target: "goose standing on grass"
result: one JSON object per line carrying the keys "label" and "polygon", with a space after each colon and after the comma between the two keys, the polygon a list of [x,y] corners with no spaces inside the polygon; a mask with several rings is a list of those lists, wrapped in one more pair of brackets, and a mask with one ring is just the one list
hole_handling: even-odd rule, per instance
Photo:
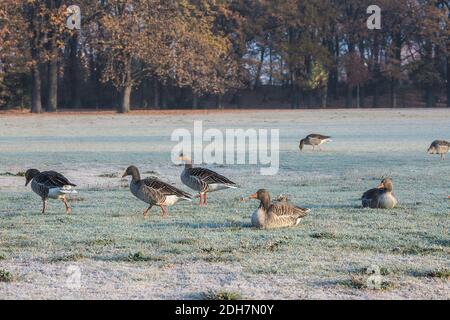
{"label": "goose standing on grass", "polygon": [[304,217],[310,212],[310,209],[299,207],[291,204],[288,200],[283,198],[281,201],[271,202],[270,196],[268,191],[264,189],[260,189],[256,192],[248,197],[250,199],[256,199],[260,201],[260,205],[257,210],[253,214],[251,220],[253,226],[262,229],[269,229],[293,226],[297,225],[301,220]]}
{"label": "goose standing on grass", "polygon": [[444,160],[445,158],[445,154],[449,152],[450,150],[450,142],[443,140],[437,140],[433,141],[427,151],[428,154],[439,154],[441,158],[441,160]]}
{"label": "goose standing on grass", "polygon": [[231,188],[235,189],[237,188],[236,184],[227,178],[211,170],[204,168],[199,167],[193,168],[191,159],[187,156],[181,153],[177,160],[185,161],[185,167],[181,174],[181,179],[184,184],[195,191],[199,192],[200,201],[198,205],[207,205],[207,193],[214,191]]}
{"label": "goose standing on grass", "polygon": [[319,134],[315,134],[313,133],[300,140],[299,149],[303,150],[305,144],[307,145],[311,145],[314,151],[316,146],[318,146],[319,150],[321,150],[320,145],[327,142],[331,142],[332,141],[330,136],[327,136]]}
{"label": "goose standing on grass", "polygon": [[393,193],[393,183],[391,178],[384,178],[379,185],[375,188],[369,190],[364,193],[361,198],[363,207],[377,208],[384,209],[390,209],[395,208],[398,202],[396,198]]}
{"label": "goose standing on grass", "polygon": [[43,203],[42,214],[44,214],[47,207],[47,203],[49,198],[54,199],[61,199],[64,203],[67,214],[71,214],[72,211],[68,204],[66,199],[66,195],[72,194],[76,194],[77,192],[73,187],[77,186],[72,183],[65,177],[61,174],[57,172],[53,171],[47,171],[41,172],[36,169],[28,169],[25,174],[26,181],[25,186],[26,186],[31,182],[31,189],[42,198]]}
{"label": "goose standing on grass", "polygon": [[133,176],[130,185],[130,190],[133,195],[139,199],[150,205],[143,213],[145,218],[148,214],[149,210],[154,206],[159,206],[163,212],[163,216],[168,216],[168,211],[167,206],[173,205],[180,200],[192,201],[192,196],[189,194],[169,184],[155,178],[150,178],[141,179],[139,171],[135,166],[129,166],[124,173],[122,177]]}

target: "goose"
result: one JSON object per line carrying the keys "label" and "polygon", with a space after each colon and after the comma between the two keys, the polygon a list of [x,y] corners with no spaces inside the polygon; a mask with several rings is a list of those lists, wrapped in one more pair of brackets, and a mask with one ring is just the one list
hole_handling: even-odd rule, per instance
{"label": "goose", "polygon": [[396,198],[393,193],[393,183],[391,178],[383,178],[380,184],[375,188],[369,190],[364,193],[361,198],[363,207],[377,208],[386,209],[391,209],[396,207],[398,202]]}
{"label": "goose", "polygon": [[439,154],[441,158],[441,160],[444,160],[445,158],[445,154],[449,152],[450,150],[450,142],[443,140],[437,140],[433,141],[427,151],[428,154]]}
{"label": "goose", "polygon": [[194,190],[199,192],[200,201],[199,204],[200,206],[207,205],[207,193],[209,192],[232,188],[233,189],[237,188],[236,184],[227,178],[211,170],[204,168],[199,167],[193,168],[191,159],[187,156],[181,153],[177,160],[182,161],[186,164],[181,174],[181,179],[184,184],[190,188]]}
{"label": "goose", "polygon": [[76,185],[72,183],[65,177],[61,174],[57,172],[53,171],[47,171],[41,172],[36,169],[28,169],[25,174],[26,181],[25,186],[27,186],[31,181],[31,189],[38,195],[42,198],[43,203],[42,214],[44,214],[47,208],[49,198],[54,199],[61,199],[64,203],[67,214],[71,214],[72,211],[66,200],[66,195],[72,194],[76,194],[78,192],[72,187],[76,187]]}
{"label": "goose", "polygon": [[154,206],[158,206],[162,209],[163,216],[168,216],[168,211],[167,206],[173,205],[181,200],[188,201],[192,201],[192,196],[189,194],[175,187],[156,178],[150,177],[143,179],[141,179],[138,168],[134,166],[129,166],[123,174],[122,178],[129,176],[131,176],[130,190],[133,195],[137,198],[150,205],[143,213],[144,217],[147,217],[149,210]]}
{"label": "goose", "polygon": [[320,147],[321,144],[332,141],[330,136],[327,136],[319,134],[315,134],[313,133],[300,140],[299,149],[303,150],[305,144],[307,145],[311,145],[314,151],[316,146],[318,146],[319,150],[321,150]]}
{"label": "goose", "polygon": [[260,201],[260,205],[257,210],[253,214],[251,220],[253,226],[260,229],[269,229],[293,226],[297,225],[301,220],[304,217],[310,212],[310,209],[300,207],[293,205],[286,199],[282,199],[281,201],[271,202],[270,196],[268,191],[264,189],[260,189],[256,192],[248,197],[250,199],[256,199]]}

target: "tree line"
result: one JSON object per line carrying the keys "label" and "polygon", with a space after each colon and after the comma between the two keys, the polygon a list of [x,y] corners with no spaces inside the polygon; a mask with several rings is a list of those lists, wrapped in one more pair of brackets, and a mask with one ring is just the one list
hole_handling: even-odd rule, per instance
{"label": "tree line", "polygon": [[[35,113],[55,111],[59,108],[115,108],[124,114],[132,108],[189,108],[260,105],[270,100],[273,105],[296,108],[309,107],[391,107],[408,106],[408,101],[420,101],[427,107],[450,106],[450,0],[378,0],[375,4],[381,8],[381,29],[369,29],[367,8],[374,3],[364,0],[150,0],[79,0],[75,1],[53,0],[3,0],[0,4],[0,108],[28,108]],[[70,15],[66,8],[76,4],[81,10],[81,29],[70,29],[66,23]]]}

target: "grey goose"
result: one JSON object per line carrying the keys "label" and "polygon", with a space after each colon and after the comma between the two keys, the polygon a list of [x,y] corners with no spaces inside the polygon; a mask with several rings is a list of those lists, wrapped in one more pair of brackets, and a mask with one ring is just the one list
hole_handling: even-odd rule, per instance
{"label": "grey goose", "polygon": [[159,206],[161,209],[164,217],[168,215],[168,211],[167,207],[173,205],[181,200],[192,201],[192,196],[189,194],[171,185],[156,178],[150,177],[143,179],[141,179],[138,168],[134,166],[129,166],[124,173],[122,177],[131,176],[130,190],[133,195],[137,198],[150,205],[143,213],[145,218],[148,214],[149,210],[154,206]]}
{"label": "grey goose", "polygon": [[53,171],[47,171],[41,172],[36,169],[28,169],[25,174],[26,181],[25,186],[27,186],[31,181],[31,188],[36,194],[40,196],[43,202],[42,214],[44,214],[47,207],[47,202],[49,198],[54,199],[61,199],[64,203],[67,214],[71,214],[72,211],[66,200],[66,196],[71,194],[75,194],[78,192],[72,187],[76,187],[76,185],[72,183],[65,177],[61,174],[57,172]]}
{"label": "grey goose", "polygon": [[181,179],[184,184],[190,188],[198,192],[200,199],[199,205],[207,205],[207,193],[211,192],[230,188],[235,189],[237,188],[236,184],[232,181],[216,172],[209,169],[199,167],[193,168],[191,159],[187,156],[181,153],[178,159],[185,162],[184,169],[181,174]]}
{"label": "grey goose", "polygon": [[364,207],[376,208],[385,209],[391,209],[397,206],[398,201],[393,193],[393,183],[391,178],[383,178],[380,184],[375,188],[369,190],[364,193],[361,198],[363,208]]}
{"label": "grey goose", "polygon": [[299,149],[303,151],[304,145],[311,145],[314,151],[316,146],[318,146],[319,150],[321,150],[320,147],[323,143],[330,142],[332,141],[330,136],[327,136],[313,133],[300,140]]}
{"label": "grey goose", "polygon": [[428,154],[439,154],[441,158],[441,160],[444,160],[445,158],[445,154],[449,152],[450,150],[450,142],[443,140],[437,140],[433,141],[427,151]]}
{"label": "grey goose", "polygon": [[297,225],[310,211],[310,209],[299,207],[292,204],[285,198],[275,202],[271,201],[269,192],[264,189],[260,189],[256,192],[248,197],[250,199],[255,199],[260,201],[260,205],[253,214],[251,220],[253,226],[262,229],[269,229],[293,226]]}

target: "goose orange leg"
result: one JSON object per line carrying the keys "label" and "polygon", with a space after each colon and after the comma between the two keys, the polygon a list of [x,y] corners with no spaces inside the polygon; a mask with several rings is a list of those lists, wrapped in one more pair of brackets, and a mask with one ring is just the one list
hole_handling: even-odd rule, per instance
{"label": "goose orange leg", "polygon": [[66,214],[70,214],[69,215],[73,212],[72,211],[70,207],[67,202],[66,198],[64,198],[66,197],[62,198],[62,200],[65,206],[66,212]]}
{"label": "goose orange leg", "polygon": [[205,205],[206,207],[207,203],[207,193],[205,193],[203,199],[203,205]]}
{"label": "goose orange leg", "polygon": [[199,206],[202,206],[202,200],[203,196],[202,193],[199,193],[199,199],[200,197]]}
{"label": "goose orange leg", "polygon": [[163,215],[164,217],[168,216],[168,211],[166,207],[164,206],[160,206],[161,210],[162,208]]}

